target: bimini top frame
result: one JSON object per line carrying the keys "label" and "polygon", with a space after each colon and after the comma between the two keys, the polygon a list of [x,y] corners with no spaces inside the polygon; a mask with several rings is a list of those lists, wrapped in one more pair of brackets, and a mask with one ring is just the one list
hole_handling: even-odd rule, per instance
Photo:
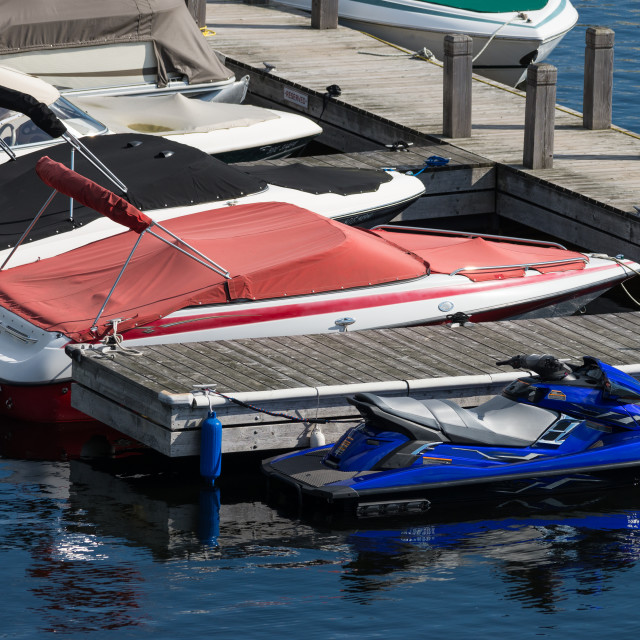
{"label": "bimini top frame", "polygon": [[[54,189],[48,203],[56,192],[62,193],[106,216],[113,221],[126,227],[138,234],[135,244],[104,301],[92,325],[92,332],[97,332],[97,324],[134,253],[139,245],[144,234],[148,233],[226,279],[232,278],[229,271],[215,262],[192,246],[139,210],[126,200],[81,175],[44,155],[36,164],[36,172],[43,181]],[[151,229],[156,227],[187,249],[181,247]]]}

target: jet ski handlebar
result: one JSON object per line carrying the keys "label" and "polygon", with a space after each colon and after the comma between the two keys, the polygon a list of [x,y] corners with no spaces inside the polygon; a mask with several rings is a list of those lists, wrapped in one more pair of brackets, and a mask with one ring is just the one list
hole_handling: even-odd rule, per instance
{"label": "jet ski handlebar", "polygon": [[572,369],[553,355],[545,354],[531,354],[527,355],[516,355],[507,360],[495,362],[497,366],[509,365],[515,369],[527,369],[537,374],[544,379],[558,380],[563,378],[572,373]]}

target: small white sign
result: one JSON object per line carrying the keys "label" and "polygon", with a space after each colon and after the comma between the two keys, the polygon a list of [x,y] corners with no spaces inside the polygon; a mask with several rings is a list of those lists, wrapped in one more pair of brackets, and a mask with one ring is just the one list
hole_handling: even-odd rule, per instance
{"label": "small white sign", "polygon": [[284,87],[284,91],[283,96],[285,100],[295,104],[305,109],[309,108],[308,107],[308,95],[305,93],[296,90],[290,87]]}

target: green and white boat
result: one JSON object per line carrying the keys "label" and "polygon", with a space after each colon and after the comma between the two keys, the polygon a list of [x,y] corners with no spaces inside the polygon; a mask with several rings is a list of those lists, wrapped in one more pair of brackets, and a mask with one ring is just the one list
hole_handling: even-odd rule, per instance
{"label": "green and white boat", "polygon": [[[416,52],[427,49],[438,59],[442,59],[444,54],[443,46],[444,36],[448,34],[466,34],[473,38],[473,66],[474,72],[510,86],[517,86],[525,79],[527,66],[533,62],[543,62],[563,37],[577,23],[578,13],[569,0],[339,0],[339,18],[341,23]],[[277,0],[282,4],[310,11],[311,0]]]}

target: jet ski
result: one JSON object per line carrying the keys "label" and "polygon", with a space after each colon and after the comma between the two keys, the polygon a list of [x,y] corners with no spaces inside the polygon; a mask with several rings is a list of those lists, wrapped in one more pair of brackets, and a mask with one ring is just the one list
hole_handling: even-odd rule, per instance
{"label": "jet ski", "polygon": [[446,399],[419,400],[409,397],[384,397],[361,392],[348,400],[361,414],[363,421],[349,430],[334,444],[266,459],[261,466],[275,486],[293,487],[301,501],[326,506],[348,516],[374,517],[468,508],[482,501],[499,501],[608,489],[636,482],[640,469],[640,383],[626,373],[595,358],[585,355],[582,364],[569,364],[551,355],[518,355],[497,364],[530,371],[507,386],[501,394],[470,410]]}

